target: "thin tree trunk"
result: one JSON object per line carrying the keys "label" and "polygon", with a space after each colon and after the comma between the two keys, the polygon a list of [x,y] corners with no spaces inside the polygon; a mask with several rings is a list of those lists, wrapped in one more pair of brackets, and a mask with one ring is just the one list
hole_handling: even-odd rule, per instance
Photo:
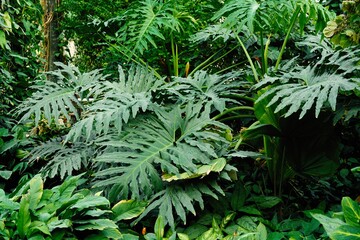
{"label": "thin tree trunk", "polygon": [[[43,22],[44,26],[44,35],[45,39],[44,43],[45,53],[45,59],[46,61],[44,69],[46,71],[52,71],[56,69],[54,62],[59,61],[57,56],[59,52],[59,46],[58,48],[59,40],[59,34],[58,30],[59,22],[59,15],[56,11],[56,9],[60,4],[60,0],[41,0],[42,8],[43,6],[44,16]],[[48,80],[53,80],[52,78]]]}

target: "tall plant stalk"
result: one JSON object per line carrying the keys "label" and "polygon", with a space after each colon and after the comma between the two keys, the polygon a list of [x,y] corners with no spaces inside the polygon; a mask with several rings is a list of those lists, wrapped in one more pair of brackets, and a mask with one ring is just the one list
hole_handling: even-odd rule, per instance
{"label": "tall plant stalk", "polygon": [[282,56],[285,50],[286,45],[289,38],[292,30],[295,24],[301,10],[301,7],[298,5],[296,8],[291,20],[290,26],[289,27],[285,38],[280,51],[275,67],[275,71],[277,71],[279,67],[280,63],[282,59]]}

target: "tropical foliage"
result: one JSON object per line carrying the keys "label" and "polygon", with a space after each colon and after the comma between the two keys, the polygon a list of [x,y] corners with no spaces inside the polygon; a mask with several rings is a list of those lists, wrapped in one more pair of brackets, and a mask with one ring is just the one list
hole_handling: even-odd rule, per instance
{"label": "tropical foliage", "polygon": [[[332,1],[322,4],[315,1],[257,1],[253,0],[213,1],[173,1],[143,0],[102,2],[62,0],[58,8],[60,39],[64,51],[57,54],[65,61],[56,63],[57,70],[39,74],[47,64],[41,65],[41,18],[41,11],[29,18],[31,12],[39,7],[31,1],[1,4],[1,8],[7,10],[0,14],[0,45],[6,56],[14,56],[12,46],[19,43],[10,39],[13,33],[20,35],[17,9],[24,9],[23,22],[34,38],[22,40],[23,58],[28,72],[19,75],[10,64],[13,59],[2,60],[0,68],[4,81],[1,90],[5,97],[1,100],[0,159],[11,159],[0,163],[0,234],[6,239],[79,239],[85,236],[90,239],[331,239],[358,239],[360,145],[359,100],[360,52],[356,41],[335,40],[344,36],[355,38],[346,33],[357,24],[356,7],[347,1],[343,5],[346,15],[341,19],[327,7],[339,4]],[[25,98],[8,90],[20,91],[23,85],[29,93]],[[76,55],[68,55],[66,46],[75,43]],[[333,21],[339,25],[330,30]]]}

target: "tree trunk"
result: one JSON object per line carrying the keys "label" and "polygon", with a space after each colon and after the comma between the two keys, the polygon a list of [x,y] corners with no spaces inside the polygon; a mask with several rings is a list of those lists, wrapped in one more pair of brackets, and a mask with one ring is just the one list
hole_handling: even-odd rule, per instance
{"label": "tree trunk", "polygon": [[[45,56],[46,61],[44,69],[46,71],[52,71],[56,69],[54,62],[58,61],[59,47],[58,45],[59,41],[59,34],[58,30],[59,22],[59,13],[56,12],[56,8],[60,5],[60,0],[41,0],[42,8],[43,6],[44,16],[43,21],[45,42],[44,40]],[[49,75],[49,80],[53,80]]]}

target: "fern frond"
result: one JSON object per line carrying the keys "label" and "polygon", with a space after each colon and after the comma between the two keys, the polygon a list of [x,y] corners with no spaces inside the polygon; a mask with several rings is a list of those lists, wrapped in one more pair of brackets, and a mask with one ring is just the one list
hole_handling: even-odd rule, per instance
{"label": "fern frond", "polygon": [[109,193],[113,198],[127,197],[130,192],[132,198],[139,198],[153,194],[155,190],[161,189],[162,183],[159,171],[172,174],[180,174],[179,170],[191,173],[195,173],[198,169],[198,165],[209,164],[214,159],[218,158],[214,144],[212,143],[216,137],[216,141],[226,141],[219,133],[206,130],[205,127],[213,125],[219,128],[226,128],[226,126],[214,121],[209,118],[210,110],[208,105],[204,110],[202,105],[193,105],[189,104],[185,109],[181,109],[180,106],[176,106],[170,111],[166,111],[160,108],[155,110],[156,116],[146,116],[140,121],[130,122],[124,131],[122,137],[109,139],[99,144],[105,146],[109,146],[118,149],[114,151],[105,153],[94,160],[97,162],[106,163],[110,166],[95,174],[99,180],[95,183],[95,187],[113,186]]}
{"label": "fern frond", "polygon": [[99,86],[99,91],[103,92],[103,98],[93,102],[87,109],[85,116],[85,118],[75,124],[67,135],[66,141],[76,141],[80,136],[85,135],[87,140],[94,134],[94,129],[96,129],[96,135],[106,134],[111,127],[115,127],[120,134],[123,124],[128,122],[131,117],[135,118],[139,111],[146,112],[152,101],[152,92],[164,83],[164,81],[155,77],[153,73],[148,71],[145,67],[131,67],[127,75],[127,77],[120,65],[119,67],[119,80],[115,82],[104,81],[100,88]]}
{"label": "fern frond", "polygon": [[107,77],[99,73],[99,69],[88,73],[82,73],[75,67],[68,66],[61,63],[56,63],[60,67],[59,70],[47,73],[56,77],[56,82],[47,81],[42,85],[35,87],[37,90],[32,96],[20,104],[16,111],[18,115],[24,114],[20,120],[21,122],[30,119],[34,114],[35,125],[38,125],[40,120],[44,117],[48,122],[49,124],[53,122],[58,125],[58,120],[62,115],[66,117],[66,119],[70,120],[72,114],[76,119],[80,119],[79,112],[85,109],[81,101],[82,99],[87,98],[95,92],[91,88],[95,87],[97,83]]}
{"label": "fern frond", "polygon": [[314,66],[308,66],[304,68],[300,66],[293,69],[291,72],[271,77],[266,76],[264,81],[254,86],[258,89],[270,84],[273,86],[259,97],[256,103],[268,97],[271,99],[267,105],[269,107],[276,104],[275,112],[286,110],[285,117],[289,116],[296,112],[300,111],[300,118],[302,118],[308,111],[314,107],[316,118],[324,107],[329,106],[334,112],[336,109],[338,94],[359,90],[360,86],[360,82],[359,78],[354,78],[355,72],[360,70],[358,63],[360,59],[360,50],[347,49],[335,52],[334,54],[329,53],[324,55]]}

